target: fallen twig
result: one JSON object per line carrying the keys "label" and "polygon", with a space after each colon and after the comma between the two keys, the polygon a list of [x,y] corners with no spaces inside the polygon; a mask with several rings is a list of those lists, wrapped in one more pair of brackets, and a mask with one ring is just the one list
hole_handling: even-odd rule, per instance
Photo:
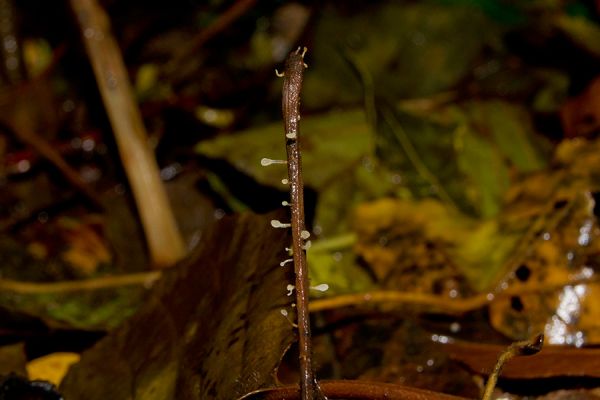
{"label": "fallen twig", "polygon": [[185,255],[185,248],[160,178],[158,166],[152,152],[148,146],[146,133],[140,112],[135,102],[127,73],[120,51],[110,30],[108,16],[95,0],[71,0],[71,6],[78,20],[87,52],[89,56],[104,103],[115,135],[121,158],[125,170],[137,205],[153,265],[159,268],[171,266]]}
{"label": "fallen twig", "polygon": [[80,291],[106,289],[126,286],[139,285],[149,289],[162,275],[159,271],[149,272],[123,275],[111,276],[83,280],[65,281],[49,283],[26,282],[4,279],[0,279],[0,291],[22,294],[46,294],[76,292]]}
{"label": "fallen twig", "polygon": [[498,291],[491,293],[483,293],[463,298],[451,298],[427,293],[405,292],[390,290],[379,290],[367,292],[335,296],[311,301],[310,306],[310,312],[317,312],[346,307],[364,307],[387,306],[393,307],[404,306],[415,306],[422,307],[428,311],[452,314],[462,314],[482,308],[497,299],[502,298],[546,292],[556,291],[568,285],[587,284],[598,282],[598,280],[584,279],[578,279],[551,285],[545,284],[535,284]]}
{"label": "fallen twig", "polygon": [[58,169],[69,183],[80,192],[95,206],[99,209],[104,209],[99,200],[99,196],[83,180],[77,171],[74,170],[64,159],[61,154],[42,137],[22,126],[9,125],[9,128],[21,142],[32,147],[37,153],[47,160]]}
{"label": "fallen twig", "polygon": [[192,56],[207,42],[219,33],[223,31],[236,20],[247,12],[251,7],[255,5],[256,0],[237,0],[234,4],[213,21],[209,26],[202,30],[193,38],[185,44],[178,50],[170,61],[163,67],[163,76],[172,76],[175,71],[179,68],[182,63]]}

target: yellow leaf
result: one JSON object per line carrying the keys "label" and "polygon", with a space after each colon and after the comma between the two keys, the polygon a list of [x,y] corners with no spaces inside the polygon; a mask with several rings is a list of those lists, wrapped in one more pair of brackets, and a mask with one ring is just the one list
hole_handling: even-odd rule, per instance
{"label": "yellow leaf", "polygon": [[43,380],[48,381],[58,386],[72,364],[79,362],[80,355],[76,353],[58,352],[59,353],[54,353],[32,360],[25,366],[30,380]]}

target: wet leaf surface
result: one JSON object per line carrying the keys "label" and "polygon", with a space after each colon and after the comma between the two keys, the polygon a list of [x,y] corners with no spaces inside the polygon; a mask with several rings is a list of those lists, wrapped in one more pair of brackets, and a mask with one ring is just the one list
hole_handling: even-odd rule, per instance
{"label": "wet leaf surface", "polygon": [[[539,353],[528,357],[514,359],[508,362],[503,369],[502,377],[509,379],[533,379],[557,377],[600,377],[599,354],[598,349],[579,349],[571,347],[553,346],[544,346]],[[491,371],[496,360],[505,347],[501,346],[476,343],[457,342],[444,345],[445,350],[451,358],[467,365],[470,369],[479,374],[488,375]]]}
{"label": "wet leaf surface", "polygon": [[498,329],[510,337],[522,338],[534,331],[545,331],[549,344],[567,344],[580,346],[584,343],[591,344],[599,342],[599,335],[596,316],[598,311],[595,305],[596,294],[599,289],[596,280],[598,244],[598,229],[593,212],[595,202],[590,193],[573,191],[574,197],[565,203],[565,212],[560,218],[553,229],[549,229],[542,233],[540,240],[531,244],[528,255],[522,259],[512,278],[505,283],[512,287],[525,289],[534,286],[541,288],[536,292],[494,301],[490,309],[491,322]]}
{"label": "wet leaf surface", "polygon": [[61,389],[66,397],[73,399],[126,399],[130,398],[159,399],[199,399],[204,398],[231,399],[265,386],[274,384],[274,374],[283,353],[292,340],[292,325],[279,313],[280,309],[288,307],[290,301],[286,294],[286,269],[279,267],[289,237],[269,225],[270,218],[247,214],[234,218],[226,218],[204,237],[199,249],[184,263],[165,275],[137,314],[82,356],[81,362],[73,367],[63,382]]}

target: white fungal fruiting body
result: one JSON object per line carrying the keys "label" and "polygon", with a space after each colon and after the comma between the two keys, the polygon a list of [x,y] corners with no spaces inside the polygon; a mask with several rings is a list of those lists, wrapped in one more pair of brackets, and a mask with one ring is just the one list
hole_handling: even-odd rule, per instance
{"label": "white fungal fruiting body", "polygon": [[291,227],[291,223],[283,223],[278,220],[274,220],[271,220],[271,226],[275,228],[287,228]]}
{"label": "white fungal fruiting body", "polygon": [[291,296],[295,288],[295,286],[291,284],[288,284],[286,288],[287,292],[288,290],[287,296]]}
{"label": "white fungal fruiting body", "polygon": [[287,161],[285,160],[277,160],[266,158],[262,158],[261,161],[261,165],[263,166],[267,166],[275,164],[287,164]]}
{"label": "white fungal fruiting body", "polygon": [[289,263],[293,262],[293,258],[290,258],[285,260],[281,262],[280,261],[280,266],[284,266],[288,263]]}
{"label": "white fungal fruiting body", "polygon": [[318,291],[323,292],[327,291],[329,289],[329,285],[324,283],[325,284],[320,284],[316,286],[311,286],[311,289]]}

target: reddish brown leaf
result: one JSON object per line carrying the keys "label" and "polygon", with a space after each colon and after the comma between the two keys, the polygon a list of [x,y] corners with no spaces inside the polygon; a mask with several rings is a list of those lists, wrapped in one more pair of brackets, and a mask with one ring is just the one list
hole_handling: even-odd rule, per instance
{"label": "reddish brown leaf", "polygon": [[[528,379],[558,377],[600,377],[600,349],[588,349],[558,346],[544,346],[540,352],[534,355],[526,357],[516,357],[507,362],[502,372],[501,376],[505,378],[522,379]],[[492,371],[498,357],[506,346],[459,342],[455,342],[444,346],[450,357],[465,364],[468,368],[477,373],[487,375]]]}
{"label": "reddish brown leaf", "polygon": [[[464,398],[426,390],[393,384],[376,382],[334,380],[336,381],[321,381],[320,385],[325,395],[331,400],[340,399],[391,400],[464,400]],[[298,386],[286,386],[278,388],[265,390],[250,394],[239,399],[240,400],[300,400]]]}

